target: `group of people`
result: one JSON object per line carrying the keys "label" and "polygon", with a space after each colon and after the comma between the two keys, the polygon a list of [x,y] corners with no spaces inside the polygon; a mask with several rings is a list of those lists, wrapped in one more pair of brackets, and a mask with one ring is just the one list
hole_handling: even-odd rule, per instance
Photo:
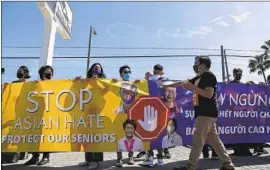
{"label": "group of people", "polygon": [[[144,79],[156,81],[164,88],[164,92],[168,93],[168,101],[174,94],[171,88],[182,87],[193,92],[193,103],[196,117],[195,124],[196,129],[194,133],[191,151],[187,166],[183,167],[175,167],[174,170],[195,170],[197,163],[202,152],[205,158],[209,158],[209,145],[205,145],[206,139],[212,148],[212,157],[221,159],[222,165],[221,170],[233,170],[234,166],[217,132],[216,123],[218,115],[218,110],[215,95],[216,97],[216,91],[217,79],[213,72],[210,71],[211,65],[211,59],[206,56],[197,56],[195,60],[193,67],[195,74],[194,78],[184,81],[168,84],[162,83],[169,78],[163,77],[164,73],[163,67],[159,64],[154,66],[153,73],[147,72]],[[99,167],[99,163],[103,161],[103,152],[85,152],[85,162],[78,164],[82,166],[87,166],[91,169],[95,169]],[[123,124],[123,128],[126,134],[127,146],[131,146],[136,128],[136,123],[132,120],[127,119]],[[113,83],[119,81],[137,83],[141,81],[139,80],[131,81],[131,68],[126,65],[119,68],[119,73],[120,79],[112,79]],[[43,158],[39,160],[40,153],[35,152],[30,160],[25,163],[25,165],[44,165],[49,163],[50,152],[43,153]],[[87,78],[106,78],[102,65],[99,63],[95,63],[90,68],[87,74]],[[39,69],[40,81],[51,80],[54,74],[54,69],[50,66],[44,66]],[[138,149],[140,151],[136,157],[139,158],[146,156],[146,158],[142,165],[147,166],[153,166],[154,150],[145,151]],[[235,156],[250,156],[249,146],[246,144],[236,144],[233,146]],[[24,82],[30,78],[29,69],[25,66],[21,66],[17,72],[17,80],[12,83]],[[157,157],[158,161],[156,165],[163,166],[163,158],[171,159],[171,156],[168,148],[157,149]],[[242,71],[241,69],[234,69],[233,72],[234,80],[228,83],[241,83]],[[123,165],[121,148],[118,148],[116,167],[122,167]],[[267,153],[263,148],[263,144],[256,144],[254,151],[258,153]],[[168,105],[172,114],[178,112],[173,102],[168,102]],[[128,160],[128,164],[134,164],[133,156],[133,151],[129,149]],[[172,116],[170,120],[173,128],[177,129],[177,122],[173,121],[174,116]],[[122,111],[127,113],[128,107],[126,107],[132,103],[127,103],[121,107]],[[268,82],[270,85],[270,74],[268,77]],[[79,79],[80,77],[75,78]]]}

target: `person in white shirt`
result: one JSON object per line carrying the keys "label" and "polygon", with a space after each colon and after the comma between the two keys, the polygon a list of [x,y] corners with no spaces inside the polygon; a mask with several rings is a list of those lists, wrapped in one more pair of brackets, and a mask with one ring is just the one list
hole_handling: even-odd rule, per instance
{"label": "person in white shirt", "polygon": [[134,120],[128,119],[123,123],[123,126],[126,136],[122,138],[118,141],[117,154],[117,160],[116,165],[117,167],[121,167],[123,166],[122,157],[122,152],[128,152],[129,160],[128,158],[128,163],[129,165],[133,165],[134,163],[133,156],[133,152],[136,151],[144,151],[143,143],[141,139],[138,138],[134,136],[136,129],[136,123]]}
{"label": "person in white shirt", "polygon": [[176,146],[181,146],[183,145],[183,141],[181,136],[176,132],[177,128],[177,120],[173,118],[174,119],[170,119],[167,125],[167,135],[165,136],[164,137],[162,141],[162,148],[172,148]]}

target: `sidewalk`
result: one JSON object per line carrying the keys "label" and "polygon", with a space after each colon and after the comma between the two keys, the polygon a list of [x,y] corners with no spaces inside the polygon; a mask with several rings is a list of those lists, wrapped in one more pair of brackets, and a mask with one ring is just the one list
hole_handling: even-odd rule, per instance
{"label": "sidewalk", "polygon": [[[84,161],[84,153],[76,152],[71,153],[52,153],[50,159],[50,163],[47,165],[42,167],[32,166],[27,167],[23,166],[24,161],[20,161],[16,164],[6,164],[2,166],[3,170],[86,170],[87,168],[78,166],[78,163]],[[270,170],[270,154],[261,156],[245,157],[232,157],[232,158],[237,170]],[[180,164],[184,166],[189,154],[190,149],[182,147],[177,147],[170,150],[171,154],[172,154],[172,158],[168,160],[165,160],[165,165],[161,168],[156,168],[162,170],[171,170],[174,166]],[[100,170],[104,170],[119,169],[114,167],[115,163],[116,153],[105,153],[104,161],[101,165]],[[206,160],[200,159],[198,166],[199,169],[207,170],[206,169],[216,170],[220,168],[220,160]],[[137,164],[141,164],[142,161],[136,161],[134,166],[129,166],[125,165],[121,170],[131,170],[136,169],[145,170],[150,168],[141,167]],[[266,149],[270,152],[270,148]],[[233,153],[230,150],[229,153]],[[128,156],[125,153],[124,156]],[[31,157],[31,155],[28,156]]]}

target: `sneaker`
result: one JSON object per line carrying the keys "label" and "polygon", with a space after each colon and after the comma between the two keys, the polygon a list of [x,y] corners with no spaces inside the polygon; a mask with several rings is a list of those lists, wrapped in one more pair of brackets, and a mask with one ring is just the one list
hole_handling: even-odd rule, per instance
{"label": "sneaker", "polygon": [[259,154],[268,154],[268,151],[264,149],[259,149],[255,151]]}
{"label": "sneaker", "polygon": [[116,163],[116,167],[120,167],[119,168],[123,166],[123,164],[122,159],[118,159]]}
{"label": "sneaker", "polygon": [[25,166],[32,165],[37,165],[39,162],[39,158],[32,157],[31,159],[24,164]]}
{"label": "sneaker", "polygon": [[90,163],[88,162],[81,162],[83,163],[79,163],[79,166],[85,167],[86,166],[90,166]]}
{"label": "sneaker", "polygon": [[166,159],[170,159],[171,157],[171,153],[170,155],[169,151],[165,151],[167,152],[164,152],[164,156]]}
{"label": "sneaker", "polygon": [[211,157],[208,155],[203,155],[203,159],[209,159]]}
{"label": "sneaker", "polygon": [[158,159],[157,162],[157,166],[161,167],[164,166],[164,162],[163,159]]}
{"label": "sneaker", "polygon": [[218,155],[214,152],[214,154],[212,151],[212,154],[211,159],[214,160],[218,160],[219,159]]}
{"label": "sneaker", "polygon": [[43,157],[39,163],[36,165],[42,166],[48,164],[50,162],[49,159],[50,158],[44,157]]}
{"label": "sneaker", "polygon": [[129,157],[128,160],[127,164],[130,165],[134,165],[134,162],[133,157]]}
{"label": "sneaker", "polygon": [[91,162],[88,168],[90,170],[98,169],[99,167],[99,163],[97,162],[93,162],[92,164]]}
{"label": "sneaker", "polygon": [[135,157],[137,158],[141,158],[146,155],[146,152],[141,152]]}
{"label": "sneaker", "polygon": [[142,164],[144,166],[154,166],[153,157],[151,156],[145,160]]}

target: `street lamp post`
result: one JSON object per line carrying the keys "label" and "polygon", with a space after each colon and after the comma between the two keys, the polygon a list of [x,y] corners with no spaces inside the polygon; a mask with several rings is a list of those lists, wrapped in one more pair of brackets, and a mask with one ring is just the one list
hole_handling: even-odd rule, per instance
{"label": "street lamp post", "polygon": [[92,35],[97,35],[96,31],[95,30],[91,25],[90,28],[89,38],[88,53],[87,63],[86,72],[86,76],[87,78],[87,73],[89,69],[90,64],[91,52],[92,39]]}

